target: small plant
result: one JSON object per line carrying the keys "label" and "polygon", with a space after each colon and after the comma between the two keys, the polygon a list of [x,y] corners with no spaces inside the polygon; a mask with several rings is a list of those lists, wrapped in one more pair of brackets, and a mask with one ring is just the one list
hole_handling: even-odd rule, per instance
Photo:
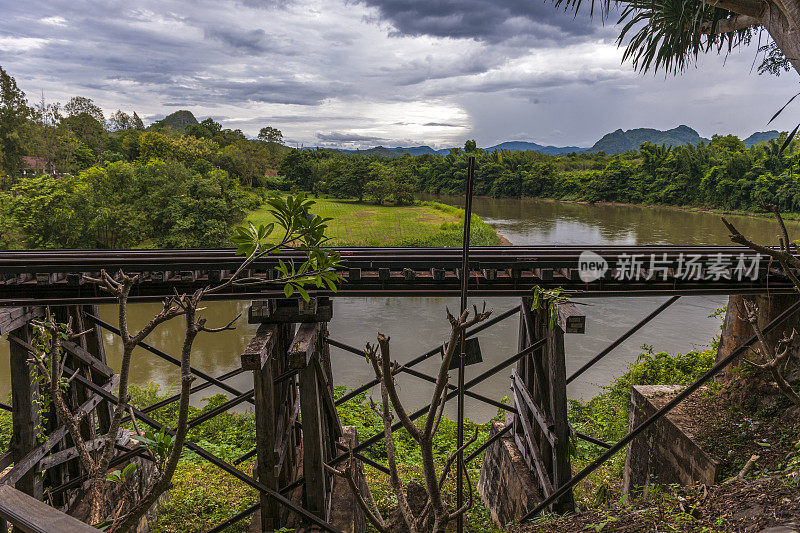
{"label": "small plant", "polygon": [[121,470],[118,469],[113,471],[107,475],[106,480],[113,483],[117,484],[121,484],[128,480],[132,474],[136,471],[137,467],[137,463],[130,463]]}
{"label": "small plant", "polygon": [[531,311],[545,311],[548,317],[548,326],[550,330],[554,330],[558,321],[558,306],[569,301],[570,297],[565,292],[562,287],[558,287],[551,289],[544,289],[537,285],[533,287],[533,299]]}

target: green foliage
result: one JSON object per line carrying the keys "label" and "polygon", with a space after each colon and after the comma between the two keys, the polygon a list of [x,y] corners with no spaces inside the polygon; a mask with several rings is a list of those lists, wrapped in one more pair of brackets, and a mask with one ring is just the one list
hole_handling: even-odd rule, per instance
{"label": "green foliage", "polygon": [[137,469],[137,463],[132,462],[127,465],[121,470],[117,469],[113,471],[107,475],[106,480],[113,483],[118,484],[124,483]]}
{"label": "green foliage", "polygon": [[654,353],[651,346],[643,346],[644,351],[629,365],[626,373],[616,379],[609,385],[603,388],[603,392],[586,402],[570,400],[569,419],[586,433],[611,442],[621,439],[627,432],[631,387],[635,385],[688,385],[714,365],[715,350],[711,348],[684,354],[671,355],[666,352]]}
{"label": "green foliage", "polygon": [[[8,450],[9,448],[12,435],[12,419],[11,412],[1,409],[0,410],[0,449],[4,450]],[[8,404],[10,405],[10,394],[9,392]]]}
{"label": "green foliage", "polygon": [[785,471],[787,477],[791,483],[797,486],[800,486],[800,439],[795,443],[793,452],[790,455]]}
{"label": "green foliage", "polygon": [[159,460],[160,464],[163,465],[168,457],[173,447],[174,441],[174,437],[166,432],[166,427],[162,427],[158,432],[152,429],[147,430],[144,435],[135,435],[130,438],[137,441],[147,448],[152,451]]}
{"label": "green foliage", "polygon": [[[282,247],[289,246],[304,251],[306,255],[305,260],[298,268],[293,260],[287,263],[279,259],[276,269],[281,276],[274,281],[284,283],[284,292],[287,298],[296,292],[307,302],[311,299],[304,286],[312,284],[319,288],[325,286],[334,292],[338,291],[336,284],[344,280],[335,270],[340,258],[338,253],[320,248],[327,240],[325,233],[330,218],[324,218],[311,213],[310,209],[316,203],[301,193],[296,196],[277,196],[270,198],[265,202],[270,206],[268,213],[277,221],[255,226],[251,221],[245,226],[238,226],[231,240],[237,245],[237,254],[247,255],[248,260],[257,259],[268,253],[279,251]],[[282,235],[276,244],[270,246],[270,239],[276,224],[283,230]]]}
{"label": "green foliage", "polygon": [[31,114],[31,109],[28,107],[24,92],[18,87],[13,77],[0,67],[0,170],[12,176],[21,171],[24,152],[22,135],[24,134],[23,129],[26,121]]}
{"label": "green foliage", "polygon": [[463,194],[466,188],[468,156],[475,156],[475,194],[502,197],[526,196],[595,202],[617,202],[690,206],[759,211],[761,198],[774,202],[785,212],[800,212],[800,186],[798,180],[798,141],[791,141],[784,152],[780,148],[788,139],[786,135],[748,147],[734,136],[714,136],[711,141],[670,147],[644,142],[638,149],[611,156],[601,151],[551,156],[532,151],[475,150],[471,152],[453,150],[447,155],[427,154],[389,158],[324,150],[291,150],[280,164],[284,187],[311,190],[339,198],[370,198],[378,202],[389,200],[399,185],[430,193]]}
{"label": "green foliage", "polygon": [[550,289],[544,289],[537,285],[532,288],[533,294],[531,311],[544,311],[548,317],[548,329],[554,330],[558,322],[558,308],[561,303],[565,303],[569,301],[569,295],[565,293],[563,287],[558,287]]}

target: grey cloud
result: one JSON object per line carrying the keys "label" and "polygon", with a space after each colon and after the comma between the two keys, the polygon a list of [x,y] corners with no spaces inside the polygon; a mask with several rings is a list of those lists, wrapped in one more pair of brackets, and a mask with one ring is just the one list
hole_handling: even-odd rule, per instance
{"label": "grey cloud", "polygon": [[464,126],[457,124],[433,122],[428,122],[423,124],[423,126],[436,127],[447,127],[460,128]]}
{"label": "grey cloud", "polygon": [[415,36],[424,35],[440,37],[473,39],[496,43],[523,36],[535,38],[533,43],[584,37],[597,32],[597,26],[587,17],[574,17],[570,14],[554,7],[552,3],[532,0],[355,0],[363,4],[377,9],[381,20],[389,22],[395,29],[394,34]]}
{"label": "grey cloud", "polygon": [[256,30],[244,31],[240,29],[216,27],[211,27],[205,28],[205,38],[217,40],[240,52],[253,55],[257,55],[269,51],[275,45],[265,31],[260,29]]}
{"label": "grey cloud", "polygon": [[324,142],[383,142],[385,139],[378,137],[355,134],[343,132],[335,132],[323,133],[319,132],[315,135],[317,139]]}

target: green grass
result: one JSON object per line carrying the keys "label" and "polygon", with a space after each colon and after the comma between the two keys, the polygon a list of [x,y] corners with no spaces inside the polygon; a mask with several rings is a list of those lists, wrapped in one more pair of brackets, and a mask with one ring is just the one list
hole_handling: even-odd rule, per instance
{"label": "green grass", "polygon": [[[416,246],[461,246],[464,210],[434,202],[426,202],[408,206],[392,206],[371,204],[349,200],[317,199],[312,211],[321,217],[332,218],[326,233],[330,238],[330,244],[336,246],[374,246],[393,247]],[[470,243],[475,246],[495,245],[500,243],[500,239],[492,228],[473,214]],[[275,220],[265,206],[248,214],[247,219],[255,224],[266,224]]]}

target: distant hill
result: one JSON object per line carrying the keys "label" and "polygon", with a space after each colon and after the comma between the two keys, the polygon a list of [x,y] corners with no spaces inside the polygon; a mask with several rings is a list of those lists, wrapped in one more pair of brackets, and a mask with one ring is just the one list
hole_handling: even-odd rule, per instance
{"label": "distant hill", "polygon": [[748,147],[765,142],[767,142],[778,137],[779,137],[780,133],[776,130],[769,130],[771,131],[760,132],[756,132],[751,135],[743,140],[744,144]]}
{"label": "distant hill", "polygon": [[148,129],[156,129],[160,127],[168,127],[180,132],[184,132],[188,126],[198,124],[197,120],[191,111],[185,110],[179,110],[167,116],[163,119],[155,122],[150,125]]}
{"label": "distant hill", "polygon": [[556,155],[577,152],[581,152],[587,149],[575,146],[560,147],[540,145],[536,143],[524,141],[507,141],[487,148],[485,149],[489,151],[499,150],[522,151],[531,150],[550,155]]}
{"label": "distant hill", "polygon": [[631,150],[637,150],[643,142],[649,142],[658,145],[676,146],[686,144],[697,144],[702,141],[708,142],[708,139],[704,139],[693,129],[683,124],[675,128],[666,131],[648,128],[640,128],[624,131],[620,129],[605,135],[590,148],[588,152],[595,153],[601,151],[610,154],[622,153]]}

